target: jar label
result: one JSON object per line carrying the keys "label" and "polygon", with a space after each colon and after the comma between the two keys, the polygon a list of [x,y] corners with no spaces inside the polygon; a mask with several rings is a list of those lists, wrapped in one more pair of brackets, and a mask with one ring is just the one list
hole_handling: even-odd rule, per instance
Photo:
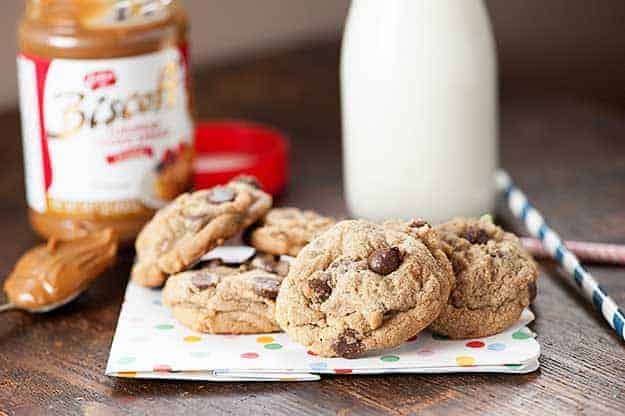
{"label": "jar label", "polygon": [[138,56],[108,59],[56,59],[48,60],[22,54],[17,57],[28,206],[37,211],[83,216],[118,217],[143,212],[148,208],[156,208],[185,188],[191,177],[193,124],[189,108],[186,55],[183,49],[169,48],[157,52]]}

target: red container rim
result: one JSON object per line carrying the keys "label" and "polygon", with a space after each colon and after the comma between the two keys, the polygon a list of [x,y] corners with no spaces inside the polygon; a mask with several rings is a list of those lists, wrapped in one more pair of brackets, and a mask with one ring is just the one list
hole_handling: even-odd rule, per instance
{"label": "red container rim", "polygon": [[263,186],[266,191],[275,195],[284,189],[287,183],[288,173],[288,155],[290,146],[288,136],[272,127],[253,122],[238,120],[219,120],[207,122],[200,122],[196,124],[195,139],[196,161],[194,165],[195,174],[194,176],[196,189],[206,188],[225,183],[237,175],[246,174],[255,176]]}

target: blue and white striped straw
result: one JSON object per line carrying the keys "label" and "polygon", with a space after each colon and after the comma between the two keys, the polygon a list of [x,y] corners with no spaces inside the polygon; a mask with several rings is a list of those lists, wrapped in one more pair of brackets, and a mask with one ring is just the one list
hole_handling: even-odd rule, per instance
{"label": "blue and white striped straw", "polygon": [[578,289],[597,309],[622,340],[625,340],[625,316],[618,306],[607,294],[590,273],[585,270],[576,256],[566,248],[560,236],[548,226],[544,218],[529,202],[527,198],[513,183],[509,175],[504,171],[499,171],[496,176],[497,186],[504,193],[509,206],[514,215],[522,220],[530,234],[540,240],[547,251],[566,271],[573,279]]}

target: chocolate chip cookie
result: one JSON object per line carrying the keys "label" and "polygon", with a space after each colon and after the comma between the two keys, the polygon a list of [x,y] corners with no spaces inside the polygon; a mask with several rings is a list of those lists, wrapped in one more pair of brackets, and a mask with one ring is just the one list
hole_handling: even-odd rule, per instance
{"label": "chocolate chip cookie", "polygon": [[251,178],[236,178],[226,185],[181,195],[167,206],[157,212],[153,219],[146,225],[137,238],[136,245],[137,261],[132,271],[132,280],[144,286],[157,287],[164,283],[168,275],[182,271],[195,262],[205,253],[243,230],[261,218],[271,208],[272,200],[270,195],[262,191]]}
{"label": "chocolate chip cookie", "polygon": [[480,219],[456,219],[435,228],[443,241],[443,249],[451,261],[456,280],[456,285],[442,313],[431,326],[432,330],[455,339],[485,337],[501,332],[516,322],[524,309],[529,305],[536,292],[535,282],[538,276],[538,269],[536,264],[515,235],[505,232],[493,223],[489,216],[485,216]]}
{"label": "chocolate chip cookie", "polygon": [[184,272],[171,276],[167,281],[162,294],[163,304],[171,308],[174,316],[181,323],[194,331],[217,334],[250,334],[280,331],[275,319],[275,302],[282,279],[278,275],[259,270],[241,272],[237,269],[220,266],[220,269],[203,269]]}
{"label": "chocolate chip cookie", "polygon": [[442,267],[437,257],[420,239],[404,231],[364,221],[349,220],[338,223],[306,246],[291,265],[291,269],[281,288],[276,307],[276,320],[292,339],[304,345],[316,354],[327,357],[357,358],[368,351],[397,346],[426,327],[435,319],[446,302],[452,280],[449,267]]}
{"label": "chocolate chip cookie", "polygon": [[329,228],[334,224],[334,220],[328,217],[322,216],[312,211],[305,211],[295,208],[274,208],[262,219],[258,227],[253,230],[249,236],[250,244],[259,250],[271,254],[297,256],[301,249],[310,242],[313,238]]}

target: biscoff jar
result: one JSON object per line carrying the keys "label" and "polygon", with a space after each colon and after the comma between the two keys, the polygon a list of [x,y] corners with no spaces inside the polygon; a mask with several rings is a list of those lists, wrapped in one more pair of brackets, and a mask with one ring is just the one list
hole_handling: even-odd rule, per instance
{"label": "biscoff jar", "polygon": [[42,236],[67,240],[83,236],[92,231],[110,227],[116,230],[122,241],[130,243],[156,209],[190,187],[192,178],[193,128],[187,46],[187,18],[180,1],[174,0],[28,0],[18,31],[19,53],[17,57],[27,198],[31,223],[35,231]]}

